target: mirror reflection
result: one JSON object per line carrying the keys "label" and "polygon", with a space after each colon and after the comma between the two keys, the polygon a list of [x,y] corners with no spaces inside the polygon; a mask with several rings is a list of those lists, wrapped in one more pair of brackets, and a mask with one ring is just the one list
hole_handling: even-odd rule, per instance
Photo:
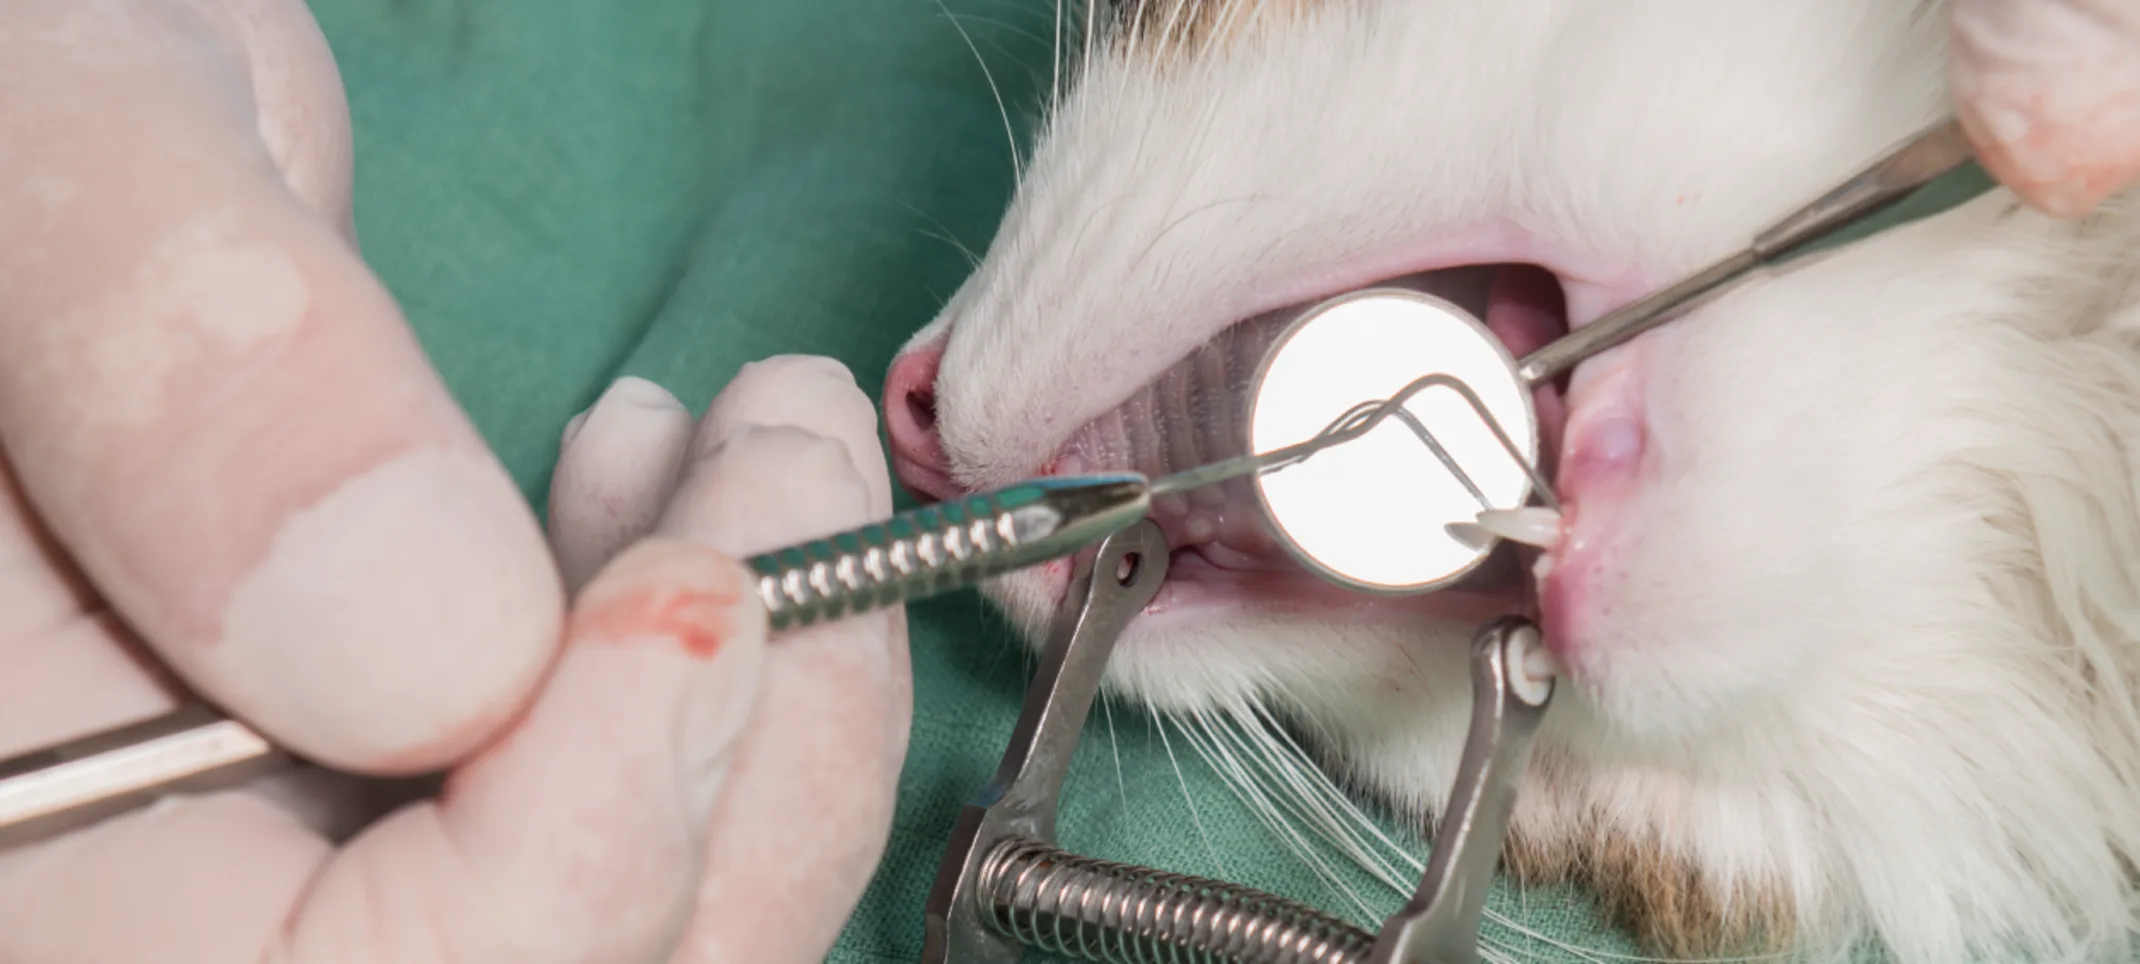
{"label": "mirror reflection", "polygon": [[[1461,392],[1432,385],[1411,396],[1402,407],[1412,420],[1392,415],[1361,438],[1331,447],[1302,462],[1260,473],[1254,485],[1273,532],[1303,563],[1342,584],[1376,593],[1411,593],[1439,588],[1465,575],[1485,559],[1491,549],[1451,535],[1450,525],[1471,523],[1484,508],[1513,509],[1526,504],[1532,480]],[[1403,289],[1375,289],[1332,300],[1306,314],[1276,340],[1256,384],[1250,412],[1250,447],[1258,455],[1313,438],[1349,410],[1395,396],[1422,376],[1441,372],[1467,385],[1525,459],[1535,464],[1539,442],[1531,394],[1515,373],[1514,359],[1480,321],[1445,300]],[[1463,470],[1476,490],[1443,464],[1421,429]]]}

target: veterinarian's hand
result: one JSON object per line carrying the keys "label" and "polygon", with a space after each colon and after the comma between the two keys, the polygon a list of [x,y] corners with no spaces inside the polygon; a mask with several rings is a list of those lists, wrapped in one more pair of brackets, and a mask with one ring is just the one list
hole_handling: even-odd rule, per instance
{"label": "veterinarian's hand", "polygon": [[[733,554],[887,509],[890,490],[867,398],[822,362],[759,367],[722,398],[684,460],[691,422],[671,407],[643,417],[628,386],[585,421],[560,466],[559,542],[578,579],[650,526],[663,536],[625,551],[586,587],[567,629],[561,575],[532,513],[448,394],[351,240],[349,127],[332,58],[301,0],[21,0],[0,5],[0,555],[0,757],[162,712],[175,704],[155,662],[303,756],[365,774],[450,770],[444,794],[378,820],[359,780],[288,778],[158,805],[57,839],[0,852],[0,959],[16,964],[140,961],[648,962],[801,961],[821,957],[883,847],[907,723],[903,616],[892,612],[764,644],[764,621]],[[666,464],[603,455],[634,440],[678,456]]]}
{"label": "veterinarian's hand", "polygon": [[[569,583],[592,580],[578,598],[566,660],[626,660],[595,641],[618,640],[636,646],[636,658],[678,680],[699,679],[696,703],[678,720],[690,805],[667,824],[669,869],[690,870],[684,858],[705,855],[700,888],[676,964],[820,962],[858,901],[887,841],[897,778],[907,745],[911,700],[904,611],[893,609],[786,635],[771,645],[762,644],[762,614],[738,567],[713,554],[740,557],[868,522],[891,512],[890,477],[871,400],[840,364],[821,358],[786,357],[748,366],[696,423],[676,400],[651,383],[629,378],[614,385],[592,410],[569,425],[550,496],[550,534]],[[670,814],[645,800],[667,801],[674,790],[618,800],[608,819],[622,824]],[[718,655],[701,652],[725,631]]]}
{"label": "veterinarian's hand", "polygon": [[1991,174],[2037,209],[2058,217],[2079,217],[2140,177],[2140,4],[2130,0],[1953,0],[1951,79],[1960,117]]}
{"label": "veterinarian's hand", "polygon": [[[351,239],[350,133],[333,59],[301,0],[13,0],[0,4],[0,562],[0,757],[162,712],[175,704],[144,652],[278,741],[320,761],[374,774],[460,766],[442,803],[403,810],[341,849],[320,828],[367,816],[349,781],[282,782],[160,806],[40,845],[0,852],[0,959],[15,964],[261,960],[505,961],[649,959],[681,923],[696,867],[677,845],[702,831],[707,759],[756,681],[708,669],[757,659],[752,612],[685,612],[736,641],[709,665],[670,647],[629,643],[577,649],[528,711],[557,656],[565,607],[560,578],[534,514],[435,376],[391,299],[361,261]],[[627,593],[681,551],[657,549],[621,570],[612,593]],[[700,589],[734,591],[734,567],[711,563],[692,572]]]}

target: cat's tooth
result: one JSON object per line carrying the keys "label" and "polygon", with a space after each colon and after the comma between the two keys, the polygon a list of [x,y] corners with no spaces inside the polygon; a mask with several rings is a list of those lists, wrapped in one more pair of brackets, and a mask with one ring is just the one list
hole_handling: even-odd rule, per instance
{"label": "cat's tooth", "polygon": [[1485,549],[1492,543],[1493,534],[1479,525],[1465,522],[1448,523],[1444,530],[1454,539],[1472,549]]}
{"label": "cat's tooth", "polygon": [[1512,541],[1541,548],[1551,549],[1561,539],[1562,521],[1559,513],[1553,509],[1541,507],[1525,507],[1511,510],[1486,510],[1478,513],[1475,526],[1487,532]]}

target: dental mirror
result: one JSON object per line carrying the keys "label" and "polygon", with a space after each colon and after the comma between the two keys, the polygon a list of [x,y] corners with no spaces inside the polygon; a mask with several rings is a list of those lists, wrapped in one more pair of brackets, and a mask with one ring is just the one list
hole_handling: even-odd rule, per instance
{"label": "dental mirror", "polygon": [[[1439,589],[1467,575],[1490,555],[1492,540],[1469,542],[1452,533],[1450,525],[1473,523],[1484,508],[1515,509],[1525,505],[1534,488],[1530,473],[1541,443],[1531,390],[1517,375],[1516,361],[1482,322],[1447,300],[1401,288],[1373,288],[1334,298],[1312,308],[1277,336],[1256,377],[1249,409],[1249,450],[1260,455],[1314,438],[1342,415],[1403,392],[1424,376],[1440,375],[1466,386],[1495,424],[1489,425],[1463,392],[1443,382],[1420,388],[1364,436],[1253,475],[1251,482],[1274,535],[1300,563],[1339,585],[1379,595],[1411,594]],[[1425,434],[1473,483],[1451,472]]]}

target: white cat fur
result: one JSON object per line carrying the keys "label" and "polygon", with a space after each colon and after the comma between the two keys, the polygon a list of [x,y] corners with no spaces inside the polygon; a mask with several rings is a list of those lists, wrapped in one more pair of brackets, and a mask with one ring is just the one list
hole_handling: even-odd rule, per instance
{"label": "white cat fur", "polygon": [[[1593,848],[1613,836],[1693,868],[1714,904],[1760,903],[1814,954],[1871,935],[1907,964],[2016,952],[2031,960],[2131,958],[2136,916],[2131,856],[2140,851],[2140,491],[2140,320],[2131,273],[2140,219],[2123,203],[2080,225],[2038,218],[2003,193],[1732,296],[1639,341],[1657,470],[1627,511],[1642,513],[1623,579],[1591,615],[1599,654],[1565,683],[1518,814],[1518,833],[1544,851]],[[1222,37],[1174,47],[1102,37],[1067,77],[1005,221],[977,272],[909,350],[944,350],[935,403],[944,452],[960,483],[980,488],[1035,473],[1067,438],[1234,320],[1414,269],[1439,243],[1493,225],[1629,272],[1567,284],[1577,321],[1711,260],[1946,109],[1944,11],[1912,0],[1165,0]],[[1110,682],[1163,709],[1192,709],[1252,696],[1296,721],[1346,775],[1388,801],[1431,813],[1450,784],[1469,703],[1461,652],[1472,627],[1369,616],[1280,618],[1210,612],[1149,619],[1124,638]],[[1028,628],[1048,617],[1062,577],[1044,571],[1005,579],[992,596]]]}

